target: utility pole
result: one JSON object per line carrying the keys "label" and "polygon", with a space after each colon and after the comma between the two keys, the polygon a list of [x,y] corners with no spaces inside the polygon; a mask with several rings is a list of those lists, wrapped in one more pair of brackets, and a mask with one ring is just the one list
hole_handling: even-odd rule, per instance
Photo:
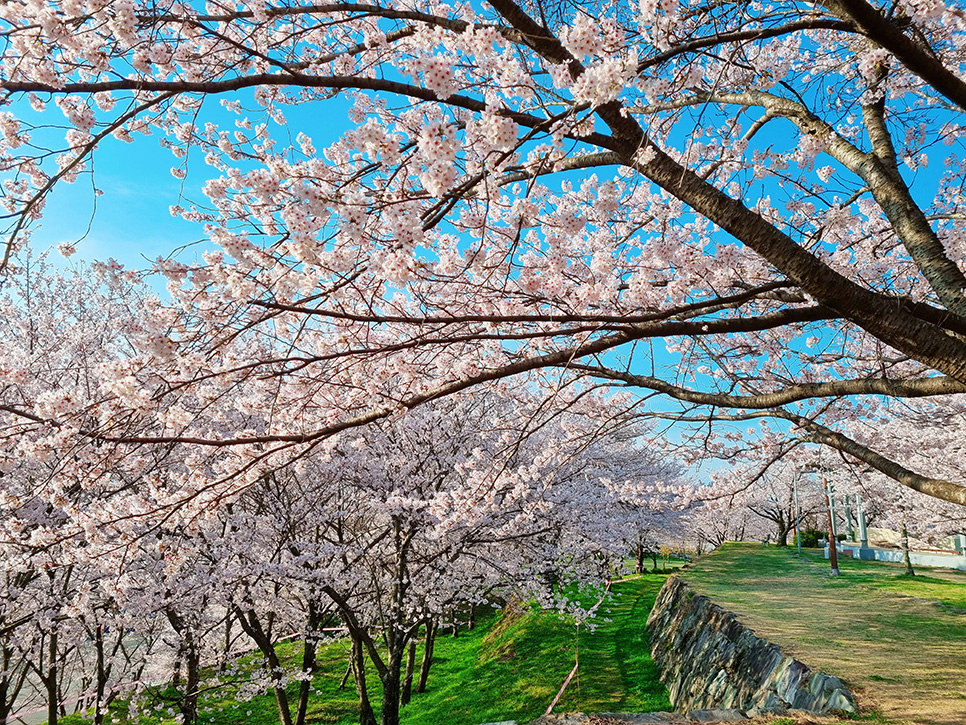
{"label": "utility pole", "polygon": [[828,504],[831,516],[831,525],[833,538],[837,541],[838,539],[838,519],[836,509],[834,494],[834,487],[830,482],[827,487]]}

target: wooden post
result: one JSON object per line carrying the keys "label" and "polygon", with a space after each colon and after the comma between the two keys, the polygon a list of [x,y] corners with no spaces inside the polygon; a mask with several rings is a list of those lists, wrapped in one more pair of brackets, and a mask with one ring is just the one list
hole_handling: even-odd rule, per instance
{"label": "wooden post", "polygon": [[838,565],[837,550],[837,543],[832,512],[832,506],[827,481],[823,478],[823,483],[825,496],[827,507],[827,511],[829,538],[830,563],[832,576],[840,576]]}

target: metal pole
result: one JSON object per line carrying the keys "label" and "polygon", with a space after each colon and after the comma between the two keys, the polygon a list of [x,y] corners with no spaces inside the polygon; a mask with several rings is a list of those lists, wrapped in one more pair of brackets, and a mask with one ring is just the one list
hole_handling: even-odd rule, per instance
{"label": "metal pole", "polygon": [[853,523],[852,518],[852,513],[853,507],[850,503],[850,498],[847,494],[844,498],[844,503],[845,509],[844,509],[847,527],[848,539],[850,542],[855,540]]}

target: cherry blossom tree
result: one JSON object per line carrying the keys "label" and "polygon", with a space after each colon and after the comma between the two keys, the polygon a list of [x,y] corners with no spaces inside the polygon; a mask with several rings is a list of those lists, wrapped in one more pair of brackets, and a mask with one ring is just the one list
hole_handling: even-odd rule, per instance
{"label": "cherry blossom tree", "polygon": [[[622,530],[624,508],[616,504],[622,499],[646,500],[660,473],[650,453],[613,434],[606,415],[602,424],[599,407],[577,397],[560,411],[521,391],[511,398],[498,394],[453,397],[387,422],[343,434],[317,456],[304,457],[285,477],[289,484],[268,497],[264,488],[255,494],[267,516],[282,516],[283,559],[288,585],[301,580],[306,602],[323,596],[336,607],[353,643],[353,665],[361,702],[360,722],[374,721],[363,677],[367,662],[374,668],[382,684],[380,722],[398,723],[406,654],[422,626],[432,632],[449,612],[508,597],[508,592],[580,615],[580,607],[565,595],[571,581],[586,586],[603,581],[626,552]],[[249,587],[240,616],[252,617],[259,598]],[[277,505],[270,500],[294,486],[284,497],[294,505]],[[261,611],[281,609],[270,597]]]}
{"label": "cherry blossom tree", "polygon": [[681,525],[687,533],[689,539],[697,542],[699,551],[717,548],[727,541],[762,540],[766,530],[759,518],[755,516],[731,494],[715,497],[706,492],[707,498],[694,503],[682,517]]}
{"label": "cherry blossom tree", "polygon": [[[280,409],[297,400],[319,411],[311,425],[281,416],[255,435],[262,444],[294,446],[488,380],[556,366],[671,397],[706,422],[728,408],[744,419],[776,418],[783,434],[837,448],[916,490],[962,504],[966,497],[952,470],[928,474],[842,430],[839,420],[861,414],[869,396],[943,398],[966,391],[959,132],[966,87],[960,76],[964,14],[954,2],[651,2],[628,6],[493,2],[484,5],[301,5],[149,3],[8,3],[3,7],[4,199],[11,224],[7,256],[26,240],[53,186],[87,173],[100,147],[156,132],[177,158],[174,175],[190,178],[201,155],[210,169],[205,204],[176,201],[173,212],[200,223],[219,250],[192,265],[170,258],[158,263],[192,322],[173,327],[162,309],[142,315],[167,392],[156,391],[151,403],[177,411],[188,384],[202,380],[206,392],[237,385],[240,377],[276,380]],[[335,96],[349,100],[351,128],[322,150],[299,123],[301,105],[325,109]],[[227,349],[240,335],[290,345],[284,356],[256,347],[240,358]],[[155,425],[122,435],[163,444],[172,437]],[[648,341],[665,342],[676,359],[664,366]],[[209,430],[199,436],[213,444],[227,441]]]}
{"label": "cherry blossom tree", "polygon": [[[24,411],[33,407],[81,410],[98,399],[97,366],[117,357],[126,348],[125,326],[134,319],[129,307],[138,297],[106,293],[97,281],[82,271],[55,273],[47,259],[26,253],[14,260],[22,273],[7,279],[0,302],[5,323],[0,332],[0,477],[3,594],[1,598],[3,673],[0,677],[2,720],[32,703],[31,691],[46,709],[49,724],[68,711],[78,687],[89,680],[105,703],[112,694],[105,689],[112,668],[116,675],[124,666],[116,631],[105,639],[101,625],[113,621],[111,601],[96,585],[97,573],[85,548],[84,533],[74,515],[88,498],[90,481],[106,456],[89,446],[78,449],[66,442],[72,435]],[[91,633],[100,657],[85,646]],[[32,430],[19,425],[23,419],[32,420]]]}
{"label": "cherry blossom tree", "polygon": [[773,469],[760,481],[742,491],[738,498],[752,514],[770,523],[775,527],[774,538],[778,546],[787,546],[788,536],[796,526],[796,516],[800,519],[808,518],[825,510],[825,502],[814,485],[805,482],[808,476],[801,462],[789,457]]}

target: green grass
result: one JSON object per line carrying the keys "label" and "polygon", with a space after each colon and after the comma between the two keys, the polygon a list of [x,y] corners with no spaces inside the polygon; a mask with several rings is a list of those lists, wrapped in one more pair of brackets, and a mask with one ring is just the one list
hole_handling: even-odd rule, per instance
{"label": "green grass", "polygon": [[[573,667],[576,653],[581,667],[554,711],[650,711],[671,709],[664,686],[658,681],[658,672],[649,655],[644,624],[665,576],[649,575],[613,586],[613,598],[600,605],[593,632],[551,614],[531,610],[511,609],[504,613],[488,612],[480,617],[477,627],[454,638],[448,634],[438,637],[426,693],[414,693],[412,702],[402,709],[402,722],[408,725],[437,725],[441,723],[475,723],[512,719],[525,722],[542,714]],[[347,725],[358,723],[358,706],[351,678],[346,690],[338,691],[338,683],[345,671],[347,656],[346,643],[327,644],[319,653],[319,674],[314,680],[308,722]],[[200,723],[214,725],[270,725],[279,721],[272,694],[260,695],[244,702],[236,702],[237,684],[226,684],[202,698]],[[136,725],[172,722],[173,705],[160,705],[143,715]],[[288,643],[278,646],[282,659],[295,663],[298,645]],[[367,679],[374,707],[378,710],[379,682],[371,673]],[[124,716],[126,703],[112,708],[116,723],[135,724]],[[81,718],[74,716],[60,720],[65,725],[79,725]],[[294,701],[297,684],[289,687]]]}
{"label": "green grass", "polygon": [[703,558],[682,574],[696,589],[735,614],[761,636],[775,642],[807,664],[844,678],[859,695],[859,701],[868,711],[867,717],[882,717],[884,722],[942,724],[966,722],[966,614],[966,575],[948,570],[919,569],[916,577],[904,576],[901,566],[839,558],[841,577],[829,577],[829,565],[819,550],[806,550],[800,559],[793,548],[730,544]]}

